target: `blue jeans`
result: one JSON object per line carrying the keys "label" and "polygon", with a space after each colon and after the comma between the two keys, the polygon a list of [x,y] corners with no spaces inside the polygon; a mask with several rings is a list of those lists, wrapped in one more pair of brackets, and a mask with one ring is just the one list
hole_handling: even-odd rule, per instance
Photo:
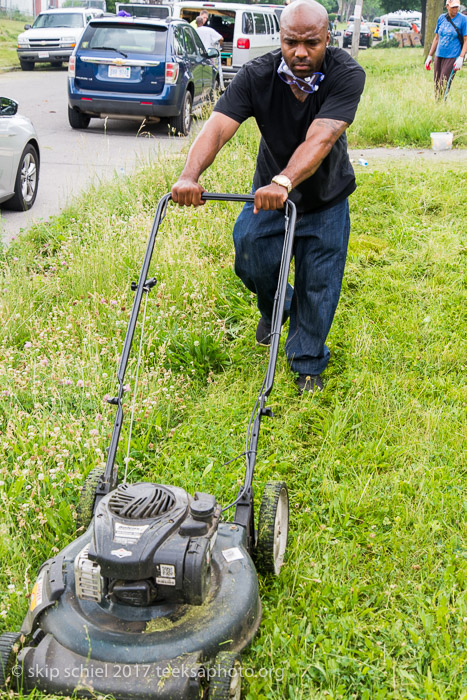
{"label": "blue jeans", "polygon": [[[347,199],[329,209],[316,213],[307,213],[298,218],[294,242],[295,274],[294,288],[289,286],[285,310],[290,313],[289,331],[285,347],[287,358],[292,370],[301,374],[317,375],[323,372],[329,362],[330,352],[325,344],[339,299],[346,258],[350,227],[348,203]],[[255,216],[252,203],[246,203],[235,224],[233,234],[236,255],[235,260],[235,271],[248,289],[256,294],[258,309],[266,322],[271,322],[274,298],[277,286],[285,228],[283,211],[261,211]]]}

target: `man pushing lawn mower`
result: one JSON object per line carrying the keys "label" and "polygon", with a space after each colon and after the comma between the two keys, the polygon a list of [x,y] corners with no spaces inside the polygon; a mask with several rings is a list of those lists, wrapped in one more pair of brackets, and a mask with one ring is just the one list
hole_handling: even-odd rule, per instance
{"label": "man pushing lawn mower", "polygon": [[272,313],[280,266],[284,233],[282,209],[288,197],[296,204],[299,216],[295,236],[295,288],[289,285],[283,320],[291,318],[285,348],[290,367],[296,374],[299,393],[323,389],[321,374],[329,363],[330,352],[325,344],[339,299],[350,231],[348,196],[356,189],[355,176],[348,156],[345,130],[353,121],[365,81],[364,71],[344,50],[329,46],[328,16],[324,7],[313,0],[296,0],[282,12],[280,26],[281,48],[251,61],[243,66],[215,106],[212,114],[191,147],[182,174],[172,188],[172,199],[181,205],[201,206],[204,189],[198,182],[199,177],[212,163],[218,153],[246,119],[254,117],[262,134],[253,183],[254,203],[246,203],[236,222],[233,233],[236,256],[235,271],[247,288],[256,294],[261,317],[256,330],[256,341],[262,345],[270,345]]}

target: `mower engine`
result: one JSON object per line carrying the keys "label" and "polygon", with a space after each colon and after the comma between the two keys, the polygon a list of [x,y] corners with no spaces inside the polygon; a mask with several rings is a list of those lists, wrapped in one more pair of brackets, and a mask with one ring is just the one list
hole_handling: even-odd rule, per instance
{"label": "mower engine", "polygon": [[142,607],[163,603],[202,604],[209,589],[211,566],[211,552],[215,544],[221,509],[214,496],[198,492],[192,498],[181,488],[149,483],[124,483],[99,501],[92,523],[92,539],[76,556],[74,565],[76,594],[79,599],[100,602],[105,599],[113,603]]}

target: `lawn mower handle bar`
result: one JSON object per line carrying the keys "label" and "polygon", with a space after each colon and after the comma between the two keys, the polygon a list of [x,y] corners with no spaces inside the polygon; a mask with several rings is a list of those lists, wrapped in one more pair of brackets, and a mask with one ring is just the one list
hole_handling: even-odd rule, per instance
{"label": "lawn mower handle bar", "polygon": [[[117,397],[109,399],[109,403],[117,406],[117,412],[114,423],[110,445],[108,449],[105,470],[96,489],[96,496],[101,497],[116,487],[118,476],[115,461],[123,420],[123,410],[122,403],[124,392],[124,380],[135,331],[143,294],[148,292],[157,283],[155,278],[147,279],[158,229],[167,212],[167,206],[173,195],[169,193],[161,198],[157,207],[137,285],[131,284],[135,296],[124,342],[117,375],[119,387]],[[260,419],[264,412],[264,404],[272,388],[278,351],[282,314],[285,303],[288,273],[292,254],[296,217],[296,206],[288,199],[285,206],[286,232],[278,285],[274,305],[269,362],[266,376],[259,399],[259,413],[254,422],[251,437],[251,458],[254,458],[258,436]],[[202,200],[209,201],[254,202],[254,194],[229,194],[202,192]],[[281,309],[281,314],[277,313],[276,309]],[[251,471],[254,465],[250,463]]]}

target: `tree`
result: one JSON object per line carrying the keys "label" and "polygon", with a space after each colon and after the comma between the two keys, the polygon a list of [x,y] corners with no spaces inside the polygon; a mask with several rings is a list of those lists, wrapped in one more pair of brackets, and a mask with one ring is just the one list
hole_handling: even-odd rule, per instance
{"label": "tree", "polygon": [[424,26],[424,35],[425,39],[424,44],[424,55],[427,56],[433,40],[438,16],[443,13],[444,5],[444,0],[426,0],[426,8]]}
{"label": "tree", "polygon": [[404,10],[411,11],[409,10],[420,11],[421,9],[421,0],[381,0],[380,4],[385,12],[385,13],[389,13],[396,12],[399,10]]}

